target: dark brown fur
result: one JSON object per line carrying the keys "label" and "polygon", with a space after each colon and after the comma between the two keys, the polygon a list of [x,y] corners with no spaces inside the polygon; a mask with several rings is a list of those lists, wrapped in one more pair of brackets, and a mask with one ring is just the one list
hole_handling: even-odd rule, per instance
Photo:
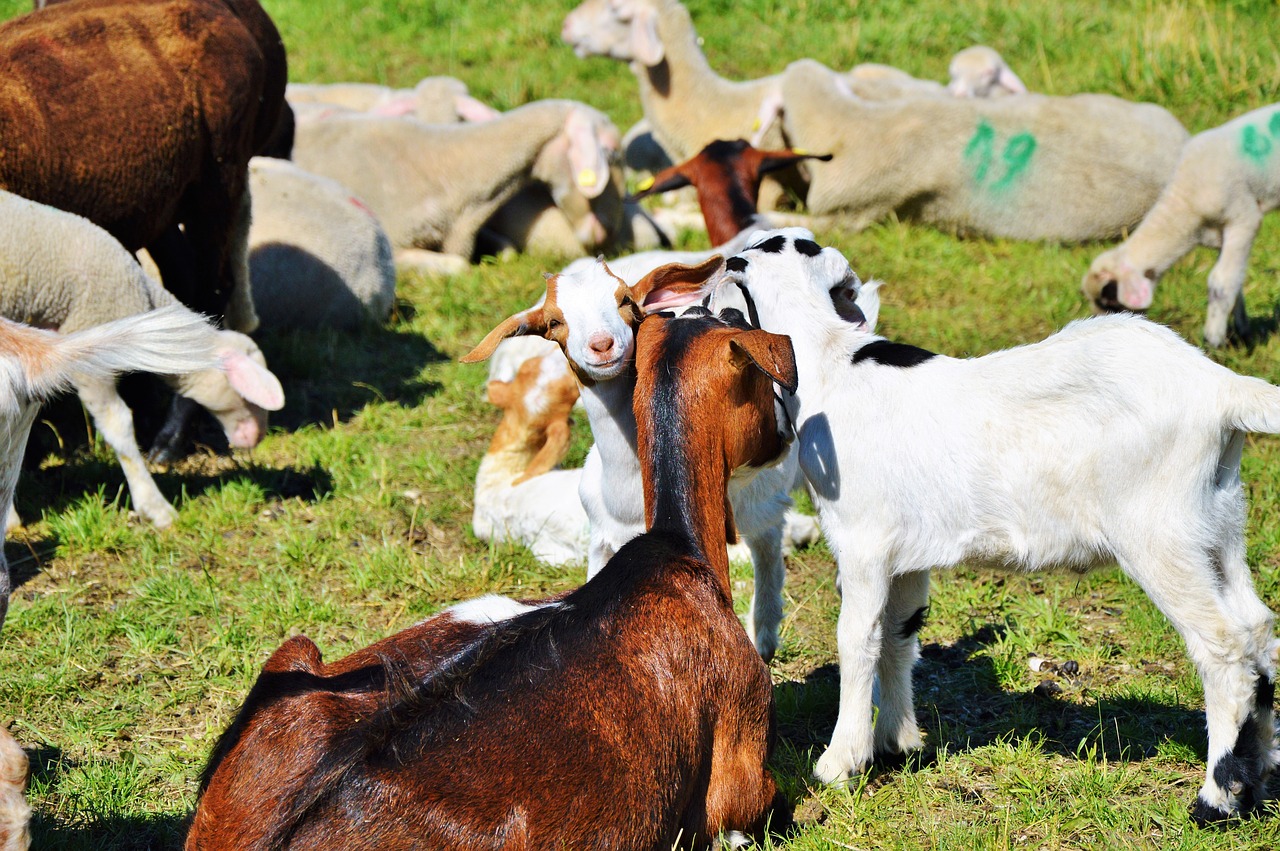
{"label": "dark brown fur", "polygon": [[[738,349],[721,339],[724,357],[698,358],[715,369],[696,373],[702,387],[672,400],[675,410],[637,409],[642,446],[664,445],[680,435],[691,458],[721,452],[690,471],[646,471],[646,478],[681,477],[691,488],[693,524],[662,525],[626,545],[595,579],[551,605],[494,625],[459,624],[446,614],[327,666],[310,640],[295,637],[273,654],[236,720],[214,750],[186,849],[380,848],[657,849],[705,845],[723,829],[762,836],[768,819],[779,830],[789,821],[789,808],[765,766],[775,737],[770,677],[732,610],[724,536],[727,471],[749,461],[757,464],[780,449],[767,382],[749,368],[765,332],[750,332],[759,338]],[[701,399],[719,406],[725,398],[739,400],[730,416],[713,418],[686,409]],[[638,369],[683,372],[655,355]],[[672,463],[652,451],[647,466]]]}

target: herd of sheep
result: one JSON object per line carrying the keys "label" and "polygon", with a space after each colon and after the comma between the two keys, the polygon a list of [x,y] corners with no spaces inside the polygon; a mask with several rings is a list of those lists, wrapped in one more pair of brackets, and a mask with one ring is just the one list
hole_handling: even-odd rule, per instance
{"label": "herd of sheep", "polygon": [[[301,636],[277,649],[209,759],[187,849],[366,847],[667,847],[785,835],[792,815],[767,766],[775,728],[767,664],[779,647],[786,554],[824,534],[839,564],[840,709],[835,732],[813,771],[822,782],[845,782],[879,758],[921,747],[910,682],[933,569],[964,562],[1033,569],[1121,564],[1179,630],[1204,684],[1210,757],[1191,817],[1202,825],[1256,812],[1276,764],[1273,615],[1255,593],[1244,556],[1244,500],[1239,468],[1246,432],[1280,433],[1280,390],[1215,365],[1170,331],[1131,315],[1083,320],[1041,343],[964,361],[877,337],[878,289],[802,225],[858,229],[895,215],[972,236],[1075,242],[1128,236],[1084,272],[1083,293],[1098,311],[1146,311],[1161,275],[1198,244],[1220,249],[1208,281],[1207,344],[1248,331],[1241,288],[1262,216],[1280,206],[1280,106],[1263,107],[1194,137],[1163,107],[1102,94],[1034,95],[995,51],[979,44],[956,53],[947,85],[869,63],[840,72],[803,58],[773,77],[731,82],[708,65],[688,10],[676,0],[585,0],[565,17],[562,38],[580,56],[626,61],[637,78],[644,119],[624,135],[602,111],[572,100],[537,100],[502,113],[472,96],[461,80],[433,76],[404,91],[365,83],[288,84],[284,42],[257,0],[38,0],[35,11],[0,26],[0,356],[1,496],[11,529],[25,439],[41,399],[70,386],[121,463],[135,511],[159,528],[177,517],[153,481],[115,377],[128,369],[161,374],[176,396],[151,458],[183,453],[185,424],[195,405],[216,416],[231,447],[254,447],[287,396],[250,334],[261,328],[353,328],[391,315],[398,269],[450,275],[487,253],[532,250],[573,258],[533,306],[497,323],[463,361],[490,360],[488,398],[504,412],[475,480],[473,530],[477,538],[519,541],[548,564],[586,564],[586,585],[550,600],[473,599],[334,663]],[[24,752],[0,730],[0,850],[27,848]],[[692,186],[713,249],[673,252],[664,227],[689,215],[642,208],[640,199]],[[756,580],[745,631],[732,611],[728,553],[751,560]],[[562,470],[573,406],[584,406],[595,441],[581,470]],[[795,513],[790,492],[807,487],[820,518]],[[0,626],[12,589],[0,555]],[[1097,429],[1126,436],[1121,446],[1097,446]]]}

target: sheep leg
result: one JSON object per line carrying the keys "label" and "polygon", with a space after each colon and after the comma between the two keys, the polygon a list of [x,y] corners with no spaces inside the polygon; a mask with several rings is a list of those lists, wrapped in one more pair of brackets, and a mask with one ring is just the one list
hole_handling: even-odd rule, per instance
{"label": "sheep leg", "polygon": [[1195,552],[1188,546],[1182,554],[1174,553],[1122,561],[1122,565],[1179,631],[1203,683],[1209,743],[1206,778],[1190,814],[1201,825],[1252,812],[1262,801],[1265,777],[1274,758],[1259,743],[1272,738],[1275,732],[1260,730],[1274,696],[1274,662],[1256,656],[1250,628],[1230,607],[1219,591],[1219,574],[1211,553],[1186,555]]}
{"label": "sheep leg", "polygon": [[763,660],[767,663],[773,658],[779,644],[779,632],[783,611],[783,599],[782,594],[785,577],[785,564],[782,552],[782,523],[777,524],[746,537],[746,542],[750,550],[754,571],[754,587],[747,627],[747,633]]}
{"label": "sheep leg", "polygon": [[877,755],[900,755],[919,748],[923,745],[914,710],[912,671],[919,654],[918,631],[922,627],[928,607],[930,576],[929,572],[913,572],[892,577],[889,591],[882,650],[877,670],[880,698],[875,728],[875,744]]}
{"label": "sheep leg", "polygon": [[80,398],[93,419],[95,426],[116,453],[125,476],[133,505],[139,514],[158,528],[164,528],[171,525],[177,514],[164,498],[147,469],[134,435],[132,413],[116,390],[114,379],[78,382],[76,386]]}
{"label": "sheep leg", "polygon": [[814,774],[821,782],[832,783],[841,781],[865,769],[873,759],[872,707],[874,675],[880,656],[890,584],[887,570],[883,565],[855,562],[853,541],[843,529],[841,535],[828,537],[836,550],[842,599],[837,628],[840,675],[839,711],[831,743],[815,765]]}
{"label": "sheep leg", "polygon": [[1208,277],[1208,307],[1204,334],[1209,346],[1218,347],[1226,342],[1228,316],[1232,316],[1235,332],[1242,337],[1249,331],[1242,290],[1247,271],[1249,255],[1261,222],[1261,214],[1239,216],[1223,228],[1222,245],[1218,258]]}

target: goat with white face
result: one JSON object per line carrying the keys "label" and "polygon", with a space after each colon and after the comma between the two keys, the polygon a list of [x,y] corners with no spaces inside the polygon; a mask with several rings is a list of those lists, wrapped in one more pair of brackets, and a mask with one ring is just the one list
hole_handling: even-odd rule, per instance
{"label": "goat with white face", "polygon": [[[841,671],[840,711],[831,743],[814,770],[824,782],[840,781],[866,768],[876,752],[900,753],[920,746],[909,673],[917,655],[916,635],[927,605],[929,570],[964,563],[1030,571],[1058,567],[1081,571],[1115,562],[1141,586],[1182,635],[1204,686],[1209,739],[1207,776],[1191,815],[1201,824],[1256,810],[1265,793],[1265,780],[1278,763],[1273,718],[1275,651],[1272,614],[1255,593],[1244,552],[1245,503],[1239,468],[1246,432],[1280,433],[1280,390],[1259,379],[1240,376],[1208,359],[1168,329],[1130,315],[1080,320],[1042,342],[969,360],[939,356],[877,337],[861,317],[838,314],[832,296],[861,286],[845,258],[833,248],[820,248],[807,230],[793,228],[758,235],[749,249],[727,261],[727,280],[747,290],[765,329],[792,337],[800,388],[789,402],[802,467],[813,489],[824,531],[838,562],[842,601],[837,633]],[[872,682],[879,675],[880,705],[873,732]],[[1124,439],[1099,442],[1097,434],[1125,435]]]}
{"label": "goat with white face", "polygon": [[[541,335],[560,345],[582,387],[581,395],[595,441],[584,463],[579,493],[592,528],[587,577],[593,577],[622,545],[644,531],[644,510],[636,445],[636,426],[632,406],[635,389],[634,332],[646,312],[687,304],[691,298],[672,298],[672,287],[696,289],[718,274],[724,260],[717,255],[695,266],[667,265],[652,271],[632,286],[613,274],[603,260],[578,271],[549,276],[544,301],[503,321],[461,360],[472,363],[488,357],[502,340],[517,335]],[[730,479],[729,494],[737,527],[750,549],[755,573],[755,589],[747,629],[763,658],[770,659],[777,648],[782,611],[782,587],[785,575],[782,546],[785,511],[791,504],[788,490],[796,475],[796,460],[791,454],[776,467],[740,470]]]}

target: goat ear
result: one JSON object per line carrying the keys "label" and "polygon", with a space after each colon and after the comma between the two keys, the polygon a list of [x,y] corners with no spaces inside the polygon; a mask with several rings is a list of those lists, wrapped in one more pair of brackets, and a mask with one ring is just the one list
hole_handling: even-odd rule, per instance
{"label": "goat ear", "polygon": [[541,307],[535,307],[513,315],[504,320],[490,332],[485,337],[474,349],[459,359],[463,363],[474,363],[487,359],[504,339],[514,336],[531,335],[542,335],[546,330],[544,313]]}
{"label": "goat ear", "polygon": [[646,313],[690,304],[702,299],[720,276],[723,271],[725,261],[722,255],[716,254],[699,264],[693,265],[673,263],[662,266],[652,271],[629,289],[633,301],[642,306]]}
{"label": "goat ear", "polygon": [[744,367],[748,361],[791,393],[797,391],[798,377],[793,348],[789,337],[770,333],[759,329],[741,332],[730,341],[731,352],[740,367]]}
{"label": "goat ear", "polygon": [[630,23],[629,43],[634,59],[647,67],[657,66],[664,58],[664,46],[657,32],[657,10],[647,6],[643,6],[636,9]]}
{"label": "goat ear", "polygon": [[683,174],[678,171],[678,165],[664,169],[640,184],[637,192],[627,197],[625,202],[634,202],[644,198],[681,188],[691,185],[691,181]]}
{"label": "goat ear", "polygon": [[486,388],[488,400],[494,405],[505,409],[511,403],[511,382],[492,380],[487,383]]}
{"label": "goat ear", "polygon": [[793,150],[761,152],[764,154],[757,172],[761,175],[777,171],[802,161],[812,159],[826,162],[832,160],[833,154],[814,154],[798,149]]}
{"label": "goat ear", "polygon": [[589,199],[594,199],[604,191],[610,176],[607,155],[597,136],[592,118],[580,109],[573,108],[566,119],[565,132],[569,143],[568,158],[575,184],[582,195]]}
{"label": "goat ear", "polygon": [[245,400],[265,410],[272,411],[280,410],[284,405],[284,392],[278,379],[270,370],[255,361],[243,352],[236,349],[222,348],[217,351],[221,367],[233,389]]}

